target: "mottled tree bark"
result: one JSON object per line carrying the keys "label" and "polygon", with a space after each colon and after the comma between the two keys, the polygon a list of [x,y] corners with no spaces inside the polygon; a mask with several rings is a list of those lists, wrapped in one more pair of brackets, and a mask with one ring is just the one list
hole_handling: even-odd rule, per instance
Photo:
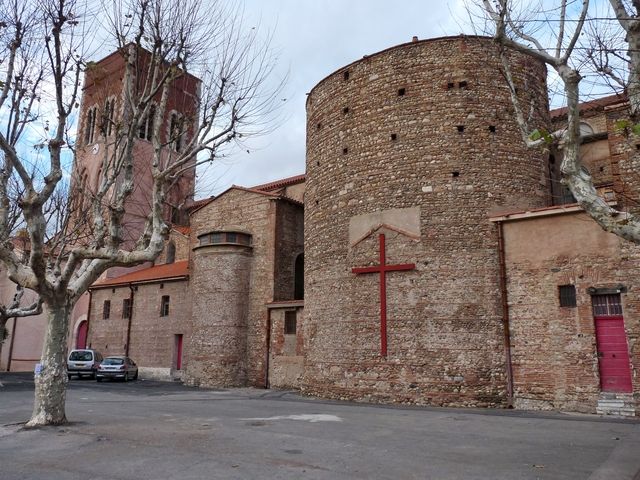
{"label": "mottled tree bark", "polygon": [[47,305],[48,317],[47,328],[45,334],[40,372],[35,374],[35,392],[34,409],[31,418],[27,424],[28,427],[47,425],[58,425],[66,422],[65,407],[67,379],[66,363],[68,326],[72,307],[68,302],[64,301]]}

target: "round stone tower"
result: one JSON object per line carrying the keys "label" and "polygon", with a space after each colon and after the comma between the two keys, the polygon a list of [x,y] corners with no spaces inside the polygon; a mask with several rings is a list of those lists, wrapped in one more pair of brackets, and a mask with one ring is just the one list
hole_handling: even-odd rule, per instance
{"label": "round stone tower", "polygon": [[252,255],[251,238],[250,234],[237,228],[230,229],[225,228],[198,235],[198,245],[193,249],[190,285],[193,301],[192,307],[193,329],[190,348],[190,354],[185,382],[202,386],[245,386],[247,377],[246,354],[247,323]]}
{"label": "round stone tower", "polygon": [[[305,331],[306,353],[304,390],[326,396],[371,400],[452,405],[498,405],[504,402],[506,387],[497,231],[488,218],[494,212],[547,206],[548,198],[547,166],[543,152],[527,149],[516,124],[512,104],[495,43],[491,38],[462,36],[410,42],[367,56],[329,75],[311,90],[307,102],[307,187],[305,198]],[[546,66],[517,52],[509,52],[517,94],[527,112],[533,103],[535,113],[534,126],[547,126]]]}

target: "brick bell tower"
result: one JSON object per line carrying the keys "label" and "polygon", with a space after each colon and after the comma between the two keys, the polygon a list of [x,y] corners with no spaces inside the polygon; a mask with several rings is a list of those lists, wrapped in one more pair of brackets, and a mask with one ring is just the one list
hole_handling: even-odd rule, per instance
{"label": "brick bell tower", "polygon": [[[79,127],[76,146],[76,157],[73,167],[72,184],[86,196],[99,189],[105,155],[115,147],[116,135],[123,113],[124,91],[126,70],[125,49],[114,52],[87,67],[79,116]],[[174,155],[179,152],[197,131],[197,121],[189,122],[190,118],[198,118],[198,100],[201,82],[195,76],[185,73],[174,82],[160,130],[164,147],[163,155]],[[156,110],[152,107],[146,122],[139,130],[133,150],[135,186],[125,205],[125,246],[138,238],[151,207],[151,195],[152,177],[150,165],[153,157],[153,147],[150,139]],[[164,219],[172,224],[185,225],[188,221],[184,206],[193,201],[195,179],[195,169],[184,173],[167,191],[164,208]],[[169,132],[174,132],[178,125],[191,125],[178,140],[171,141]],[[142,49],[138,56],[140,64],[139,72],[144,72],[150,54]],[[141,73],[137,82],[144,81]]]}

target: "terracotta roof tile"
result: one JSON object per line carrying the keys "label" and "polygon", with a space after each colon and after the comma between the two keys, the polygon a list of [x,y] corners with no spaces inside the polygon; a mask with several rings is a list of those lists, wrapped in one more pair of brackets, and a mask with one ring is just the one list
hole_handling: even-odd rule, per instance
{"label": "terracotta roof tile", "polygon": [[206,198],[195,201],[192,203],[187,207],[187,211],[191,212],[192,211],[200,208],[208,204],[213,201],[216,197],[215,196],[211,196],[211,197]]}
{"label": "terracotta roof tile", "polygon": [[182,234],[183,235],[188,236],[190,233],[190,227],[187,226],[175,225],[173,227],[172,225],[172,230],[174,230]]}
{"label": "terracotta roof tile", "polygon": [[[626,95],[622,94],[614,94],[612,95],[585,102],[579,104],[580,113],[584,113],[597,110],[604,107],[627,101]],[[550,115],[552,119],[557,119],[567,115],[567,107],[562,107],[550,111]]]}
{"label": "terracotta roof tile", "polygon": [[114,278],[99,281],[93,284],[91,288],[98,288],[108,286],[118,285],[130,283],[140,283],[172,278],[186,277],[189,273],[188,268],[188,261],[180,261],[169,264],[163,264],[140,270]]}
{"label": "terracotta roof tile", "polygon": [[273,190],[284,187],[301,183],[306,180],[306,174],[301,174],[299,175],[293,176],[254,186],[249,189],[254,190],[268,191]]}

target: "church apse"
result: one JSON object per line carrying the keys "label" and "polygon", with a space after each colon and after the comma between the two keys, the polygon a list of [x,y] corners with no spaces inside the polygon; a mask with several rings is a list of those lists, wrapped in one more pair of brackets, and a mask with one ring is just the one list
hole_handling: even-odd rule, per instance
{"label": "church apse", "polygon": [[[548,203],[546,159],[540,152],[527,150],[513,117],[509,91],[502,75],[494,42],[490,38],[462,36],[411,42],[370,55],[329,75],[313,88],[307,99],[307,185],[305,199],[305,370],[302,391],[331,397],[447,405],[495,406],[505,404],[506,380],[498,280],[497,238],[495,228],[487,219],[490,212],[523,206],[544,207]],[[547,125],[545,66],[512,51],[515,78],[522,100],[539,102],[538,123]]]}
{"label": "church apse", "polygon": [[244,386],[246,381],[246,343],[248,315],[248,301],[252,260],[252,236],[248,232],[233,230],[217,230],[198,235],[198,244],[192,252],[195,267],[191,277],[191,293],[193,297],[192,315],[194,319],[192,345],[192,354],[187,369],[187,382],[203,385],[228,386]]}

